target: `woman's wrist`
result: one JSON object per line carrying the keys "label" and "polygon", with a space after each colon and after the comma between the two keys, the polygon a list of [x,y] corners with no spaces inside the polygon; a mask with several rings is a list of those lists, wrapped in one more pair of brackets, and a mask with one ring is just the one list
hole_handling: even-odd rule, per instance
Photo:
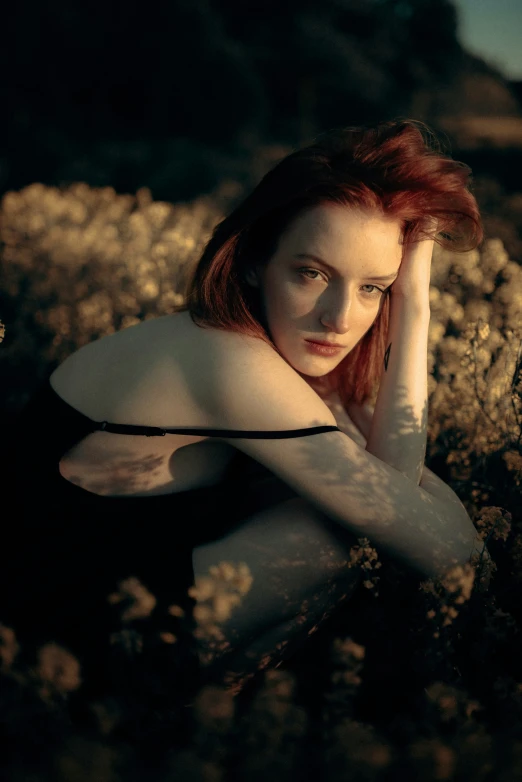
{"label": "woman's wrist", "polygon": [[395,303],[412,310],[419,315],[426,315],[429,320],[431,314],[430,305],[429,291],[416,289],[406,291],[399,288],[397,289],[392,289],[390,293],[391,300],[391,304]]}
{"label": "woman's wrist", "polygon": [[[409,328],[408,323],[416,325],[414,326],[428,329],[431,316],[431,312],[429,299],[429,295],[425,295],[418,292],[412,293],[397,292],[391,297],[390,306],[390,322],[393,313],[398,313],[401,323],[404,323],[406,328]],[[388,332],[388,344],[390,340],[390,332]]]}

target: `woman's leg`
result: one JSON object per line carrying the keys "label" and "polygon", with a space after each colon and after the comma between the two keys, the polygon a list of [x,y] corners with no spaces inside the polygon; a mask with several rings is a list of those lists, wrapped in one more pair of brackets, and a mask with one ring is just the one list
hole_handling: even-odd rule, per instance
{"label": "woman's leg", "polygon": [[340,602],[350,596],[362,576],[359,567],[348,568],[350,547],[357,544],[356,537],[344,530],[302,498],[296,496],[252,515],[227,535],[192,550],[196,590],[204,600],[198,600],[198,607],[207,605],[200,613],[204,619],[212,602],[212,590],[208,583],[209,569],[224,561],[237,568],[241,562],[246,564],[252,580],[246,579],[245,593],[240,595],[240,603],[232,606],[228,618],[215,623],[222,635],[218,642],[210,636],[198,638],[198,651],[210,680],[238,689],[259,670],[276,664],[296,651],[332,612]]}

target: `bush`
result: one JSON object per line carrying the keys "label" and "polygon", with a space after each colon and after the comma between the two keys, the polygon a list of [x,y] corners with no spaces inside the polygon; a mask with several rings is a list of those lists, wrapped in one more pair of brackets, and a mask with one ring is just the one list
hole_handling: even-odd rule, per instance
{"label": "bush", "polygon": [[[291,660],[263,672],[242,689],[207,686],[200,689],[184,727],[170,721],[168,714],[144,713],[129,700],[106,697],[71,708],[82,677],[76,658],[55,643],[40,648],[32,665],[24,664],[15,629],[0,624],[0,736],[4,766],[16,780],[216,779],[232,773],[240,779],[320,778],[327,781],[395,779],[452,780],[509,780],[522,777],[522,610],[517,596],[522,584],[522,452],[522,267],[508,257],[501,240],[490,237],[480,251],[454,255],[435,246],[430,296],[428,465],[458,492],[495,562],[489,574],[478,566],[454,569],[442,583],[417,580],[394,562],[379,562],[369,540],[361,539],[351,558],[368,572],[362,587]],[[165,314],[182,301],[188,276],[221,212],[218,200],[207,197],[182,206],[152,201],[146,189],[131,196],[77,184],[60,190],[35,184],[3,198],[0,216],[2,250],[0,309],[7,328],[2,350],[2,414],[7,417],[20,406],[46,372],[82,344],[147,318]],[[222,562],[195,590],[202,632],[235,606],[249,575]],[[123,650],[139,647],[140,626],[155,598],[133,579],[122,585],[123,629],[117,638]]]}

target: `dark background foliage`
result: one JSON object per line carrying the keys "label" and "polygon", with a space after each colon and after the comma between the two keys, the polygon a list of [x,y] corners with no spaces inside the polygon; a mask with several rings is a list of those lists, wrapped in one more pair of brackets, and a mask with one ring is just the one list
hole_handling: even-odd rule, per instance
{"label": "dark background foliage", "polygon": [[[286,0],[285,4],[271,0],[178,0],[168,3],[83,2],[21,0],[10,7],[0,54],[1,98],[5,111],[0,130],[0,191],[18,189],[33,181],[55,184],[83,181],[95,186],[111,185],[119,192],[134,192],[141,186],[150,186],[154,199],[186,200],[213,189],[224,176],[234,176],[249,186],[265,168],[253,166],[263,145],[299,146],[326,128],[410,115],[444,130],[444,116],[520,115],[519,85],[507,84],[497,71],[463,50],[458,37],[458,15],[451,0]],[[495,154],[473,156],[475,172],[498,168]],[[502,174],[510,187],[512,165],[501,163]]]}

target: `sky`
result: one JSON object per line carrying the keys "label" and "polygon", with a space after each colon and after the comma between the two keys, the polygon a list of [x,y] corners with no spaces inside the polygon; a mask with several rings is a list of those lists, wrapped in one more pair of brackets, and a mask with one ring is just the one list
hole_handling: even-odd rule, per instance
{"label": "sky", "polygon": [[459,12],[460,24],[460,41],[472,54],[477,54],[501,71],[510,80],[522,80],[522,0],[453,0]]}

